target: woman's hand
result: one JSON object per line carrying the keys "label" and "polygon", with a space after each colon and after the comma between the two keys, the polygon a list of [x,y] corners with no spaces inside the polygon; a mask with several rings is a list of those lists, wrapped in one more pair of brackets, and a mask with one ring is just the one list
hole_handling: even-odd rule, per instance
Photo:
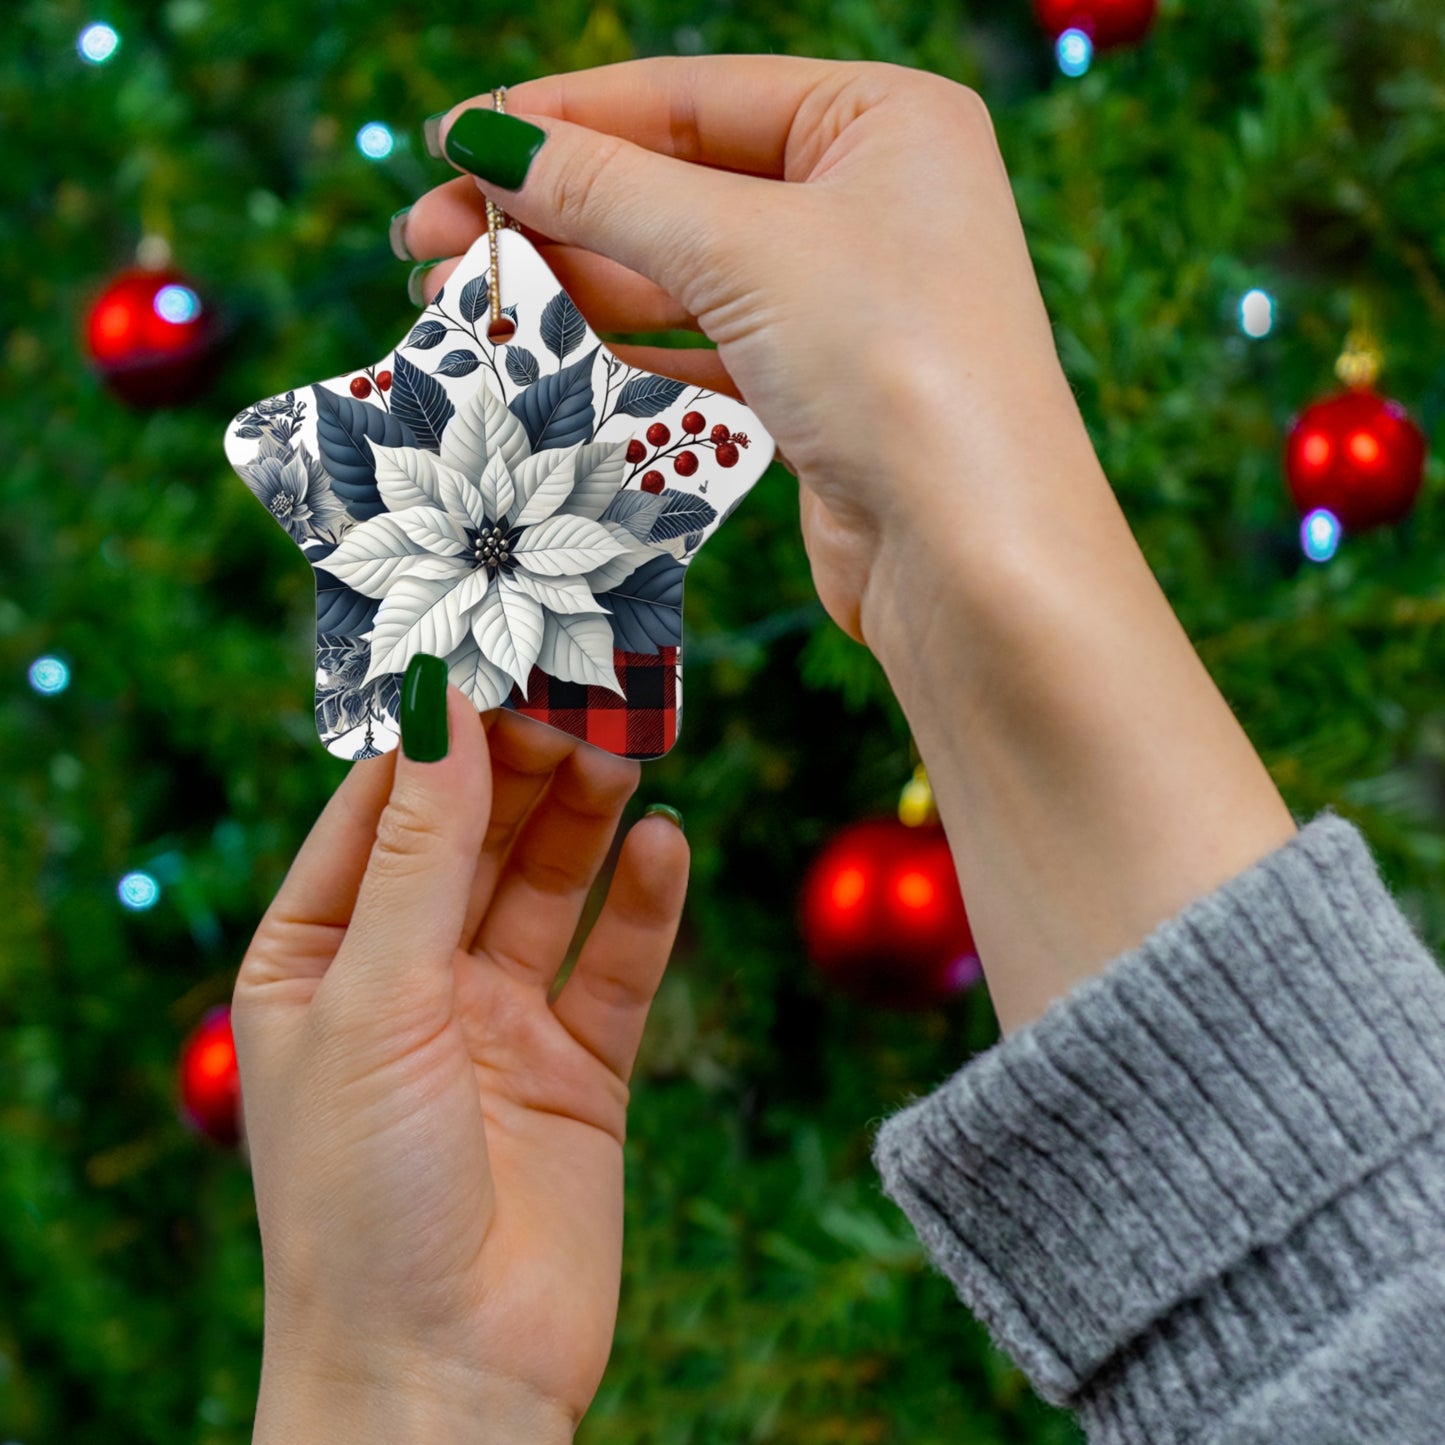
{"label": "woman's hand", "polygon": [[[803,533],[818,594],[833,618],[877,654],[908,718],[939,802],[994,1002],[1005,1030],[1027,1021],[1190,902],[1281,844],[1295,827],[1268,774],[1190,645],[1135,543],[1091,444],[1059,360],[990,118],[976,94],[935,76],[890,66],[755,56],[640,61],[525,83],[509,90],[506,108],[547,135],[517,190],[465,175],[423,196],[405,219],[405,246],[418,258],[461,254],[484,228],[483,190],[530,231],[595,328],[619,332],[698,326],[718,351],[615,348],[629,360],[686,380],[739,392],[773,434],[800,479]],[[483,95],[446,113],[439,130],[453,163],[485,175],[489,159],[461,117],[492,102]],[[427,271],[428,290],[443,282],[446,265]]]}
{"label": "woman's hand", "polygon": [[[963,512],[979,530],[1018,509],[1066,467],[1094,457],[1058,357],[986,106],[973,91],[930,74],[886,65],[749,56],[639,61],[528,82],[508,90],[507,111],[544,127],[546,137],[519,191],[484,187],[528,231],[595,329],[618,333],[697,328],[717,343],[717,351],[614,346],[618,355],[637,365],[740,396],[757,411],[802,483],[803,529],[818,593],[832,616],[855,638],[887,632],[890,589],[874,587],[879,557],[893,549],[912,554],[917,534]],[[405,247],[418,258],[459,256],[485,228],[484,198],[466,175],[423,196],[405,217]],[[492,106],[482,95],[451,110],[440,124],[443,146],[466,108]],[[452,268],[442,264],[424,274],[430,298]]]}
{"label": "woman's hand", "polygon": [[639,767],[505,711],[481,719],[459,691],[447,689],[450,748],[440,761],[421,763],[397,753],[355,765],[321,816],[257,932],[237,979],[232,1012],[265,1263],[265,1350],[256,1442],[392,1439],[566,1441],[593,1398],[610,1352],[619,1293],[628,1076],[680,920],[689,854],[678,826],[647,817],[627,834],[604,907],[555,1002],[548,999]]}

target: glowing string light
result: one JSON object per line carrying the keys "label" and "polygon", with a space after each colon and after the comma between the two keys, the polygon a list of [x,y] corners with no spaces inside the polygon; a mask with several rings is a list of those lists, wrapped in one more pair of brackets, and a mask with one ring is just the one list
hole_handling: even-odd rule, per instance
{"label": "glowing string light", "polygon": [[38,693],[48,696],[56,695],[66,690],[70,681],[70,670],[67,664],[60,659],[52,656],[44,656],[33,662],[28,670],[28,679],[31,687]]}
{"label": "glowing string light", "polygon": [[1330,560],[1337,552],[1343,530],[1338,519],[1328,509],[1318,508],[1308,514],[1301,523],[1301,544],[1303,552],[1309,560],[1321,563]]}
{"label": "glowing string light", "polygon": [[104,23],[94,23],[84,27],[77,40],[77,50],[82,59],[93,65],[102,65],[113,57],[119,47],[120,42],[118,34],[113,27]]}
{"label": "glowing string light", "polygon": [[132,871],[122,878],[117,887],[117,895],[122,905],[132,911],[144,911],[155,905],[160,898],[161,888],[156,879],[146,872]]}
{"label": "glowing string light", "polygon": [[1256,288],[1246,293],[1241,300],[1239,308],[1239,318],[1242,331],[1251,338],[1259,339],[1269,335],[1273,328],[1275,317],[1275,302],[1268,292]]}
{"label": "glowing string light", "polygon": [[363,155],[372,160],[382,160],[389,156],[394,149],[395,141],[393,133],[387,125],[374,121],[362,126],[356,137],[356,145]]}
{"label": "glowing string light", "polygon": [[1094,52],[1093,42],[1087,33],[1077,28],[1070,28],[1060,35],[1056,43],[1056,57],[1060,70],[1067,76],[1074,78],[1084,75],[1090,68]]}
{"label": "glowing string light", "polygon": [[164,321],[179,325],[192,321],[200,314],[202,307],[200,299],[196,292],[189,287],[177,284],[169,284],[160,288],[153,301],[153,310]]}

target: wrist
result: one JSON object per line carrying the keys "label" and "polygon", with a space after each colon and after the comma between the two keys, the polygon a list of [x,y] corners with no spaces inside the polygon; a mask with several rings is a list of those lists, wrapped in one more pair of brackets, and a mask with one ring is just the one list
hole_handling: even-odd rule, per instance
{"label": "wrist", "polygon": [[392,1445],[416,1440],[438,1445],[571,1445],[577,1423],[562,1407],[521,1382],[441,1365],[437,1362],[375,1358],[364,1368],[343,1367],[310,1359],[280,1358],[265,1354],[253,1433],[253,1445]]}
{"label": "wrist", "polygon": [[876,547],[858,608],[860,629],[905,705],[919,671],[936,680],[940,658],[928,648],[944,646],[955,659],[971,662],[1015,628],[1025,607],[1048,608],[1045,585],[1055,581],[1060,599],[1078,583],[1068,580],[1071,571],[1138,572],[1154,584],[1096,455],[1063,374],[1045,373],[1010,389],[1010,396],[973,396],[962,404],[957,375],[943,367],[922,365],[908,382],[882,383],[893,437],[886,503],[878,509]]}

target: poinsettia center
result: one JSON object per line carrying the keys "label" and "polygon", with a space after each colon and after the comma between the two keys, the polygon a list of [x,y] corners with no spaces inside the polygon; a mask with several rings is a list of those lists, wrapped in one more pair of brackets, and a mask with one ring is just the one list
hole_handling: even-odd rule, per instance
{"label": "poinsettia center", "polygon": [[468,554],[476,567],[486,567],[493,571],[511,572],[516,564],[513,556],[517,542],[525,528],[508,528],[501,524],[491,524],[479,529],[467,529]]}

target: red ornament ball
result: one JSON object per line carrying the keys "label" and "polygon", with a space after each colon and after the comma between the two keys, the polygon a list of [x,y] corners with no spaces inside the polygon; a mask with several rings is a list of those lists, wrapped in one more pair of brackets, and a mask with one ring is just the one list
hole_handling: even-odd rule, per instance
{"label": "red ornament ball", "polygon": [[392,371],[383,369],[376,374],[376,384],[379,390],[385,392],[390,389],[392,382]]}
{"label": "red ornament ball", "polygon": [[363,400],[369,396],[372,390],[372,384],[366,376],[356,376],[350,383],[350,391],[353,397],[359,400]]}
{"label": "red ornament ball", "polygon": [[737,446],[729,441],[723,441],[717,445],[715,453],[716,459],[719,465],[724,468],[729,468],[737,464],[740,454]]}
{"label": "red ornament ball", "polygon": [[1157,0],[1035,0],[1036,14],[1045,32],[1054,40],[1069,29],[1077,29],[1088,35],[1095,49],[1101,50],[1138,43],[1149,33],[1157,13]]}
{"label": "red ornament ball", "polygon": [[154,407],[188,401],[201,393],[213,377],[218,356],[217,330],[212,313],[190,281],[174,270],[135,269],[120,274],[97,298],[86,317],[86,351],[109,388],[122,399],[136,407]]}
{"label": "red ornament ball", "polygon": [[684,450],[674,459],[674,470],[681,476],[690,476],[697,472],[699,463],[696,454],[690,451]]}
{"label": "red ornament ball", "polygon": [[664,479],[662,473],[656,470],[649,470],[641,477],[640,486],[642,490],[654,494],[661,493],[664,489]]}
{"label": "red ornament ball", "polygon": [[694,436],[700,434],[707,425],[703,414],[696,411],[690,411],[682,417],[681,425],[684,432]]}
{"label": "red ornament ball", "polygon": [[199,1132],[227,1147],[234,1147],[240,1140],[240,1080],[230,1020],[230,1006],[222,1005],[209,1010],[183,1045],[179,1062],[178,1083],[183,1119]]}
{"label": "red ornament ball", "polygon": [[663,447],[670,439],[670,430],[664,423],[654,422],[647,430],[645,434],[648,442],[654,447]]}
{"label": "red ornament ball", "polygon": [[802,934],[813,966],[840,992],[874,1007],[913,1010],[939,1005],[981,977],[981,970],[946,837],[938,824],[910,827],[892,818],[865,820],[845,828],[820,853],[805,878],[800,901]]}
{"label": "red ornament ball", "polygon": [[626,461],[630,464],[635,465],[643,460],[646,454],[646,448],[640,440],[633,438],[628,443],[626,453]]}
{"label": "red ornament ball", "polygon": [[1286,477],[1293,500],[1302,517],[1322,507],[1332,513],[1347,533],[1400,521],[1411,511],[1422,484],[1427,446],[1425,436],[1398,402],[1387,399],[1368,388],[1356,388],[1309,405],[1295,420],[1287,438],[1285,456]]}

